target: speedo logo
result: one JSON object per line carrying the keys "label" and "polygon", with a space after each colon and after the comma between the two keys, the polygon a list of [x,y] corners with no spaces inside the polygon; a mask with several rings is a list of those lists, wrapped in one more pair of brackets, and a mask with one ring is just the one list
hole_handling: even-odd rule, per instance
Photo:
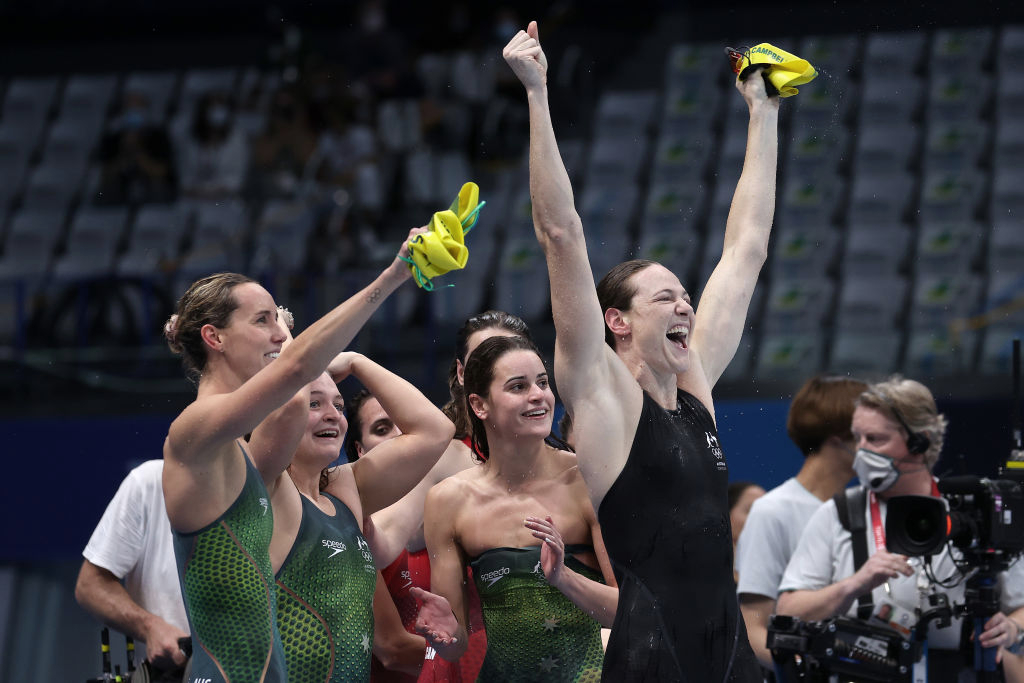
{"label": "speedo logo", "polygon": [[329,558],[331,558],[340,553],[346,550],[346,546],[343,542],[326,539],[322,539],[322,546],[333,551]]}
{"label": "speedo logo", "polygon": [[258,498],[258,502],[261,506],[263,510],[264,517],[268,511],[269,503],[267,498]]}
{"label": "speedo logo", "polygon": [[482,574],[480,578],[484,581],[488,582],[488,587],[492,586],[504,576],[510,574],[510,570],[507,566],[502,568]]}

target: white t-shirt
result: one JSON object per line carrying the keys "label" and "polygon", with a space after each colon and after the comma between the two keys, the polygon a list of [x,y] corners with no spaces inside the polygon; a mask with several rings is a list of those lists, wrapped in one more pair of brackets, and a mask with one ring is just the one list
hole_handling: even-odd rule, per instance
{"label": "white t-shirt", "polygon": [[126,591],[142,608],[186,632],[190,631],[181,593],[173,547],[171,530],[165,507],[162,486],[163,460],[150,460],[133,469],[123,481],[93,533],[83,553],[85,559],[124,580]]}
{"label": "white t-shirt", "polygon": [[[805,527],[797,548],[787,567],[779,587],[779,592],[795,590],[819,590],[854,574],[854,569],[851,533],[843,528],[840,522],[834,501],[829,500],[815,512]],[[921,602],[919,579],[924,573],[919,559],[912,559],[918,571],[910,577],[902,576],[888,581],[891,592],[887,592],[885,583],[872,591],[874,606],[895,602],[912,609],[919,605],[927,609],[927,602]],[[1019,561],[1009,571],[1001,574],[1003,588],[1001,598],[1003,612],[1008,613],[1024,604],[1024,562]],[[951,626],[939,630],[933,621],[929,628],[928,639],[929,649],[958,649],[960,637],[960,619],[954,617]],[[946,545],[941,553],[931,559],[932,574],[941,581],[959,575]],[[946,593],[951,605],[964,602],[964,582],[962,577],[952,589],[928,584],[928,591]],[[871,507],[868,503],[865,508],[868,555],[872,555],[877,551],[872,530]],[[886,510],[886,501],[879,500],[881,523],[884,529]],[[855,600],[847,612],[847,616],[856,617],[858,604]]]}
{"label": "white t-shirt", "polygon": [[750,594],[777,599],[778,587],[790,558],[796,549],[803,529],[813,514],[824,503],[795,479],[791,478],[754,502],[738,540],[736,555],[736,569],[739,575],[737,590],[739,594]]}

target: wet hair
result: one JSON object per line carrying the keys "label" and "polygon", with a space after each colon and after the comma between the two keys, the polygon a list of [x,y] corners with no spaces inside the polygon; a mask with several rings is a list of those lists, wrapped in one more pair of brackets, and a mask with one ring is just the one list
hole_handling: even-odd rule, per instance
{"label": "wet hair", "polygon": [[178,301],[176,312],[165,325],[164,330],[171,351],[182,356],[184,369],[191,380],[197,381],[205,368],[208,356],[208,350],[201,336],[201,328],[208,324],[224,329],[229,323],[231,315],[239,305],[233,294],[234,288],[245,283],[255,283],[253,279],[237,273],[218,273],[195,281]]}
{"label": "wet hair", "polygon": [[[634,259],[619,264],[612,268],[600,281],[597,286],[597,294],[602,314],[610,308],[614,308],[625,312],[631,309],[632,300],[637,291],[637,287],[631,280],[633,275],[653,265],[658,265],[655,261],[644,259]],[[616,346],[615,337],[611,330],[605,324],[605,342],[615,350]]]}
{"label": "wet hair", "polygon": [[939,413],[934,397],[928,388],[919,382],[904,378],[899,375],[893,375],[884,381],[872,384],[857,398],[856,405],[877,410],[898,425],[908,439],[907,428],[928,438],[929,444],[924,453],[925,462],[930,470],[939,459],[948,422],[945,416]]}
{"label": "wet hair", "polygon": [[346,401],[345,406],[346,417],[348,422],[348,430],[345,445],[345,452],[349,463],[355,463],[359,457],[355,443],[362,438],[362,419],[360,414],[362,405],[369,399],[374,397],[367,389],[362,389]]}
{"label": "wet hair", "polygon": [[466,395],[458,381],[457,363],[461,362],[465,368],[467,360],[467,348],[469,339],[475,332],[491,329],[502,329],[533,342],[529,328],[523,320],[512,314],[503,311],[489,310],[468,318],[456,334],[456,342],[455,357],[450,366],[448,380],[450,399],[442,409],[443,413],[456,425],[455,438],[460,439],[471,434],[470,415],[472,411],[467,410]]}
{"label": "wet hair", "polygon": [[868,388],[866,382],[842,376],[816,376],[806,382],[798,391],[791,402],[786,423],[787,434],[805,457],[819,451],[828,438],[836,437],[844,441],[852,441],[851,423],[857,397]]}
{"label": "wet hair", "polygon": [[742,497],[745,491],[752,487],[761,486],[755,482],[749,481],[737,481],[729,484],[727,489],[728,505],[729,511],[732,511]]}
{"label": "wet hair", "polygon": [[471,428],[471,435],[474,448],[480,452],[486,460],[490,455],[484,424],[469,405],[469,396],[475,394],[484,398],[488,398],[490,386],[494,378],[494,368],[498,360],[508,353],[520,350],[531,351],[540,358],[540,352],[530,339],[518,336],[498,336],[484,340],[473,352],[467,360],[464,373],[466,404],[464,408],[469,417]]}

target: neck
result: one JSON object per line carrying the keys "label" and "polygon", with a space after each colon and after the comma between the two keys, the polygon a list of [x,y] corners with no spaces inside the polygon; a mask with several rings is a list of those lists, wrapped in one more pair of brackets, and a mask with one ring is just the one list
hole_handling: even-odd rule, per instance
{"label": "neck", "polygon": [[675,410],[677,406],[677,395],[678,377],[673,373],[658,374],[647,362],[633,354],[631,348],[624,345],[628,342],[620,342],[625,347],[617,351],[619,357],[640,386],[642,390],[649,394],[661,407],[667,410]]}
{"label": "neck", "polygon": [[493,477],[507,483],[510,488],[542,476],[546,462],[544,458],[547,448],[543,438],[522,439],[517,437],[503,438],[488,430],[487,434],[489,450],[488,458],[484,466]]}
{"label": "neck", "polygon": [[848,483],[854,476],[854,472],[848,463],[839,459],[834,451],[839,450],[829,446],[824,446],[818,452],[808,455],[802,468],[796,476],[796,480],[805,488],[822,501],[826,501],[844,489]]}
{"label": "neck", "polygon": [[294,484],[300,493],[315,501],[319,498],[320,492],[319,486],[320,476],[323,468],[317,463],[308,461],[297,453],[288,468],[288,472]]}
{"label": "neck", "polygon": [[246,378],[238,377],[227,364],[219,355],[210,358],[200,376],[197,393],[201,396],[228,393],[233,392],[244,384]]}

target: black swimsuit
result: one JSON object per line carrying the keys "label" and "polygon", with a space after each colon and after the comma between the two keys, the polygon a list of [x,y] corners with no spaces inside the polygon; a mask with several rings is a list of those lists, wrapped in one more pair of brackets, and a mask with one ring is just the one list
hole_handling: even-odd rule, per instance
{"label": "black swimsuit", "polygon": [[720,681],[761,681],[761,676],[739,612],[733,573],[733,557],[727,499],[728,472],[713,419],[698,399],[679,389],[676,411],[664,410],[645,391],[642,412],[627,463],[599,506],[599,518],[603,537],[620,589],[618,608],[604,662],[603,681],[689,681],[695,683],[716,683]]}

